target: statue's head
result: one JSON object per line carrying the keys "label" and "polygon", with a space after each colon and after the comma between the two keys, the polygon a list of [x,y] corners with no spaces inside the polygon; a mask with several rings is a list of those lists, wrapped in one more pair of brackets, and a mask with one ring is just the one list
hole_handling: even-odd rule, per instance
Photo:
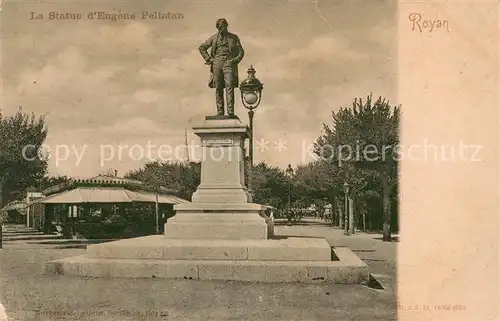
{"label": "statue's head", "polygon": [[227,32],[228,24],[227,20],[225,18],[221,18],[216,21],[216,27],[219,32]]}

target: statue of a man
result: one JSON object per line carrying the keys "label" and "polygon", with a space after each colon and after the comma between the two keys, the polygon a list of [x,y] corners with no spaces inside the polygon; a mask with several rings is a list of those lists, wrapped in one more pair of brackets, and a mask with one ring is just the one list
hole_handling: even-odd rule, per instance
{"label": "statue of a man", "polygon": [[[244,51],[239,39],[236,35],[228,32],[228,23],[226,19],[222,18],[216,21],[216,27],[218,32],[210,37],[200,45],[199,50],[207,65],[210,65],[210,76],[209,87],[216,89],[216,103],[218,115],[224,115],[224,87],[226,90],[226,103],[228,116],[234,116],[234,88],[238,88],[238,65],[244,55]],[[210,54],[207,50],[211,47]]]}

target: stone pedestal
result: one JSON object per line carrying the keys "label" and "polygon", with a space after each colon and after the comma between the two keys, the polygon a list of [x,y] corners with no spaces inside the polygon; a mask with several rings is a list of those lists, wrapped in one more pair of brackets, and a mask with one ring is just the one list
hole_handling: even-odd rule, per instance
{"label": "stone pedestal", "polygon": [[192,198],[192,203],[180,204],[173,206],[177,214],[165,224],[165,235],[170,238],[181,239],[230,239],[234,240],[249,239],[267,239],[273,236],[273,227],[272,222],[265,214],[266,206],[258,204],[251,203],[251,196],[246,189],[244,177],[245,159],[244,141],[250,136],[249,128],[241,123],[239,119],[230,118],[222,119],[205,120],[205,124],[193,128],[195,134],[200,137],[202,146],[201,182]]}
{"label": "stone pedestal", "polygon": [[245,156],[245,151],[244,147],[245,141],[250,135],[249,128],[241,123],[239,119],[221,119],[219,120],[206,120],[204,124],[193,128],[194,133],[201,138],[202,150],[201,182],[192,198],[192,203],[248,203],[252,201],[251,196],[246,190],[244,178]]}

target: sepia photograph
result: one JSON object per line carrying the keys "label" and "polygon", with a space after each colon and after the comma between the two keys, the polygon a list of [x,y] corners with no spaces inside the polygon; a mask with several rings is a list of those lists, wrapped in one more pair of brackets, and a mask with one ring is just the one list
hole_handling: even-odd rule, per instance
{"label": "sepia photograph", "polygon": [[[398,310],[436,308],[398,302],[397,246],[400,241],[400,160],[419,157],[400,147],[400,121],[405,106],[398,99],[398,4],[396,0],[317,1],[4,1],[2,5],[2,93],[0,123],[0,320],[396,320]],[[448,21],[430,22],[415,13],[407,22],[409,28],[447,32]]]}

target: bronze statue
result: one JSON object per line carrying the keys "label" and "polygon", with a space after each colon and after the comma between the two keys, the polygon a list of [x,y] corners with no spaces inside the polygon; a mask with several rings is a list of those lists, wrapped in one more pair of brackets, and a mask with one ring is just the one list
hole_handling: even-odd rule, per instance
{"label": "bronze statue", "polygon": [[[244,51],[239,39],[235,34],[229,33],[227,29],[228,23],[226,19],[222,18],[216,21],[216,27],[218,32],[210,37],[200,45],[199,50],[207,65],[210,65],[210,77],[208,87],[215,88],[216,94],[217,115],[224,115],[224,87],[226,90],[226,102],[227,112],[229,116],[234,116],[234,88],[238,88],[238,66],[244,55]],[[207,50],[211,47],[210,54]]]}

